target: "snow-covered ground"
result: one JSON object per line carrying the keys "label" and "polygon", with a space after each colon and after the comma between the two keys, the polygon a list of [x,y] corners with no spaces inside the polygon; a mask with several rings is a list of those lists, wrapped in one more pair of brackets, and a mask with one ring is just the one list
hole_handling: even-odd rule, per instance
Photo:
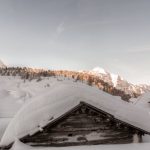
{"label": "snow-covered ground", "polygon": [[57,79],[55,78],[46,78],[39,82],[37,82],[37,80],[28,81],[30,80],[23,81],[25,80],[20,79],[20,77],[10,77],[0,76],[0,118],[9,117],[13,117],[23,104],[28,101],[35,97],[37,97],[48,90],[53,84],[53,83],[57,82]]}
{"label": "snow-covered ground", "polygon": [[[42,100],[42,97],[48,98],[48,96],[50,96],[46,94],[51,92],[61,84],[63,83],[68,84],[68,83],[72,85],[73,86],[78,84],[82,84],[83,83],[74,82],[73,80],[65,78],[60,77],[54,78],[56,77],[43,78],[42,81],[37,82],[37,80],[27,81],[29,80],[23,81],[25,80],[20,79],[20,77],[10,77],[0,76],[0,138],[1,138],[7,126],[11,120],[19,110],[23,106],[35,100],[40,99]],[[101,145],[97,146],[83,146],[79,147],[78,148],[82,150],[89,149],[95,150],[99,149],[106,150],[114,149],[118,150],[123,149],[121,150],[128,149],[136,149],[136,150],[140,149],[145,150],[149,149],[150,145],[150,138],[149,136],[145,136],[142,141],[147,143],[140,144],[136,144],[118,145],[113,145],[105,146]],[[137,100],[136,103],[135,103],[130,104],[139,107],[142,109],[144,108],[149,114],[150,109],[148,102],[150,97],[150,93],[149,95],[145,96],[143,102],[141,102],[142,98],[140,97],[141,100]],[[16,142],[15,147],[13,150],[18,150],[35,149],[18,142]],[[47,148],[44,150],[49,150],[47,149],[54,150],[58,149],[63,150],[71,150],[78,149],[76,148],[78,147],[66,147],[64,148]]]}
{"label": "snow-covered ground", "polygon": [[7,126],[10,121],[22,106],[29,101],[30,101],[35,97],[37,97],[41,95],[45,92],[49,91],[53,86],[53,84],[58,83],[56,82],[61,82],[62,79],[60,77],[59,81],[58,79],[53,77],[49,78],[44,78],[42,81],[38,82],[37,83],[37,80],[28,81],[30,80],[23,81],[25,80],[20,79],[20,77],[4,76],[0,76],[0,140]]}

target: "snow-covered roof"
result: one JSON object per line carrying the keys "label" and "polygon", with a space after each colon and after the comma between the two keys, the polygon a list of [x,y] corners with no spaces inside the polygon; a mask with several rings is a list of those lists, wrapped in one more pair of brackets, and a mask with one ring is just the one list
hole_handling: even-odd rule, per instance
{"label": "snow-covered roof", "polygon": [[139,107],[130,103],[124,101],[119,97],[113,96],[106,93],[94,87],[89,86],[81,83],[72,82],[68,83],[63,82],[59,82],[59,84],[56,84],[49,92],[45,93],[39,97],[34,99],[23,106],[10,123],[7,128],[1,140],[1,145],[4,146],[9,144],[17,139],[15,138],[20,138],[25,136],[29,134],[31,135],[38,131],[52,121],[76,106],[82,101],[92,105],[106,112],[112,114],[116,118],[148,132],[150,132],[150,116],[149,112]]}
{"label": "snow-covered roof", "polygon": [[145,93],[140,96],[136,99],[131,100],[134,102],[135,100],[135,105],[137,105],[139,107],[144,107],[144,108],[149,110],[150,112],[150,105],[149,107],[150,99],[150,92],[146,92],[148,93]]}

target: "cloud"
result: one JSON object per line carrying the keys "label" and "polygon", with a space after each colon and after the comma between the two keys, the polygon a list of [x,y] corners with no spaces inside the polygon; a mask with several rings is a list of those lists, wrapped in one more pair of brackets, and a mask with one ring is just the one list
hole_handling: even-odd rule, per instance
{"label": "cloud", "polygon": [[150,46],[144,46],[142,47],[134,47],[130,49],[127,50],[127,52],[132,53],[137,53],[150,52]]}
{"label": "cloud", "polygon": [[60,23],[56,29],[56,33],[59,35],[65,30],[64,26],[64,22]]}
{"label": "cloud", "polygon": [[55,30],[53,35],[51,39],[49,41],[50,45],[55,44],[57,40],[62,33],[62,31],[63,33],[65,29],[64,26],[64,22],[61,22],[56,28],[56,30]]}

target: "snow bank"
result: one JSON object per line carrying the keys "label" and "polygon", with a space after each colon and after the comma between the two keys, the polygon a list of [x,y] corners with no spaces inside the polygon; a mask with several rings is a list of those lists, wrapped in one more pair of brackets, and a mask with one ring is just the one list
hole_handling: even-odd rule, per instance
{"label": "snow bank", "polygon": [[120,99],[120,97],[116,97],[108,94],[93,87],[88,86],[81,83],[71,82],[58,82],[48,91],[43,93],[42,95],[25,104],[10,123],[7,128],[3,136],[1,141],[1,145],[7,145],[16,140],[16,138],[20,138],[28,134],[32,135],[50,122],[57,118],[77,105],[82,101],[86,102],[113,115],[116,118],[126,122],[144,130],[150,133],[150,116],[149,112],[145,110],[130,103],[128,103]]}

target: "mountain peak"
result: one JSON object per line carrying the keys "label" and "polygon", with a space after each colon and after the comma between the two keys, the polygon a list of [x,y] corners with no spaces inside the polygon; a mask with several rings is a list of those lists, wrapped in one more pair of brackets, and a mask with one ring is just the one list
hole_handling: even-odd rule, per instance
{"label": "mountain peak", "polygon": [[106,74],[108,73],[102,68],[100,67],[95,67],[92,71],[97,73]]}
{"label": "mountain peak", "polygon": [[89,72],[91,73],[102,78],[103,80],[109,83],[111,82],[115,88],[116,86],[117,88],[118,83],[122,81],[122,82],[126,82],[122,77],[117,74],[111,73],[100,67],[95,67],[94,69]]}

